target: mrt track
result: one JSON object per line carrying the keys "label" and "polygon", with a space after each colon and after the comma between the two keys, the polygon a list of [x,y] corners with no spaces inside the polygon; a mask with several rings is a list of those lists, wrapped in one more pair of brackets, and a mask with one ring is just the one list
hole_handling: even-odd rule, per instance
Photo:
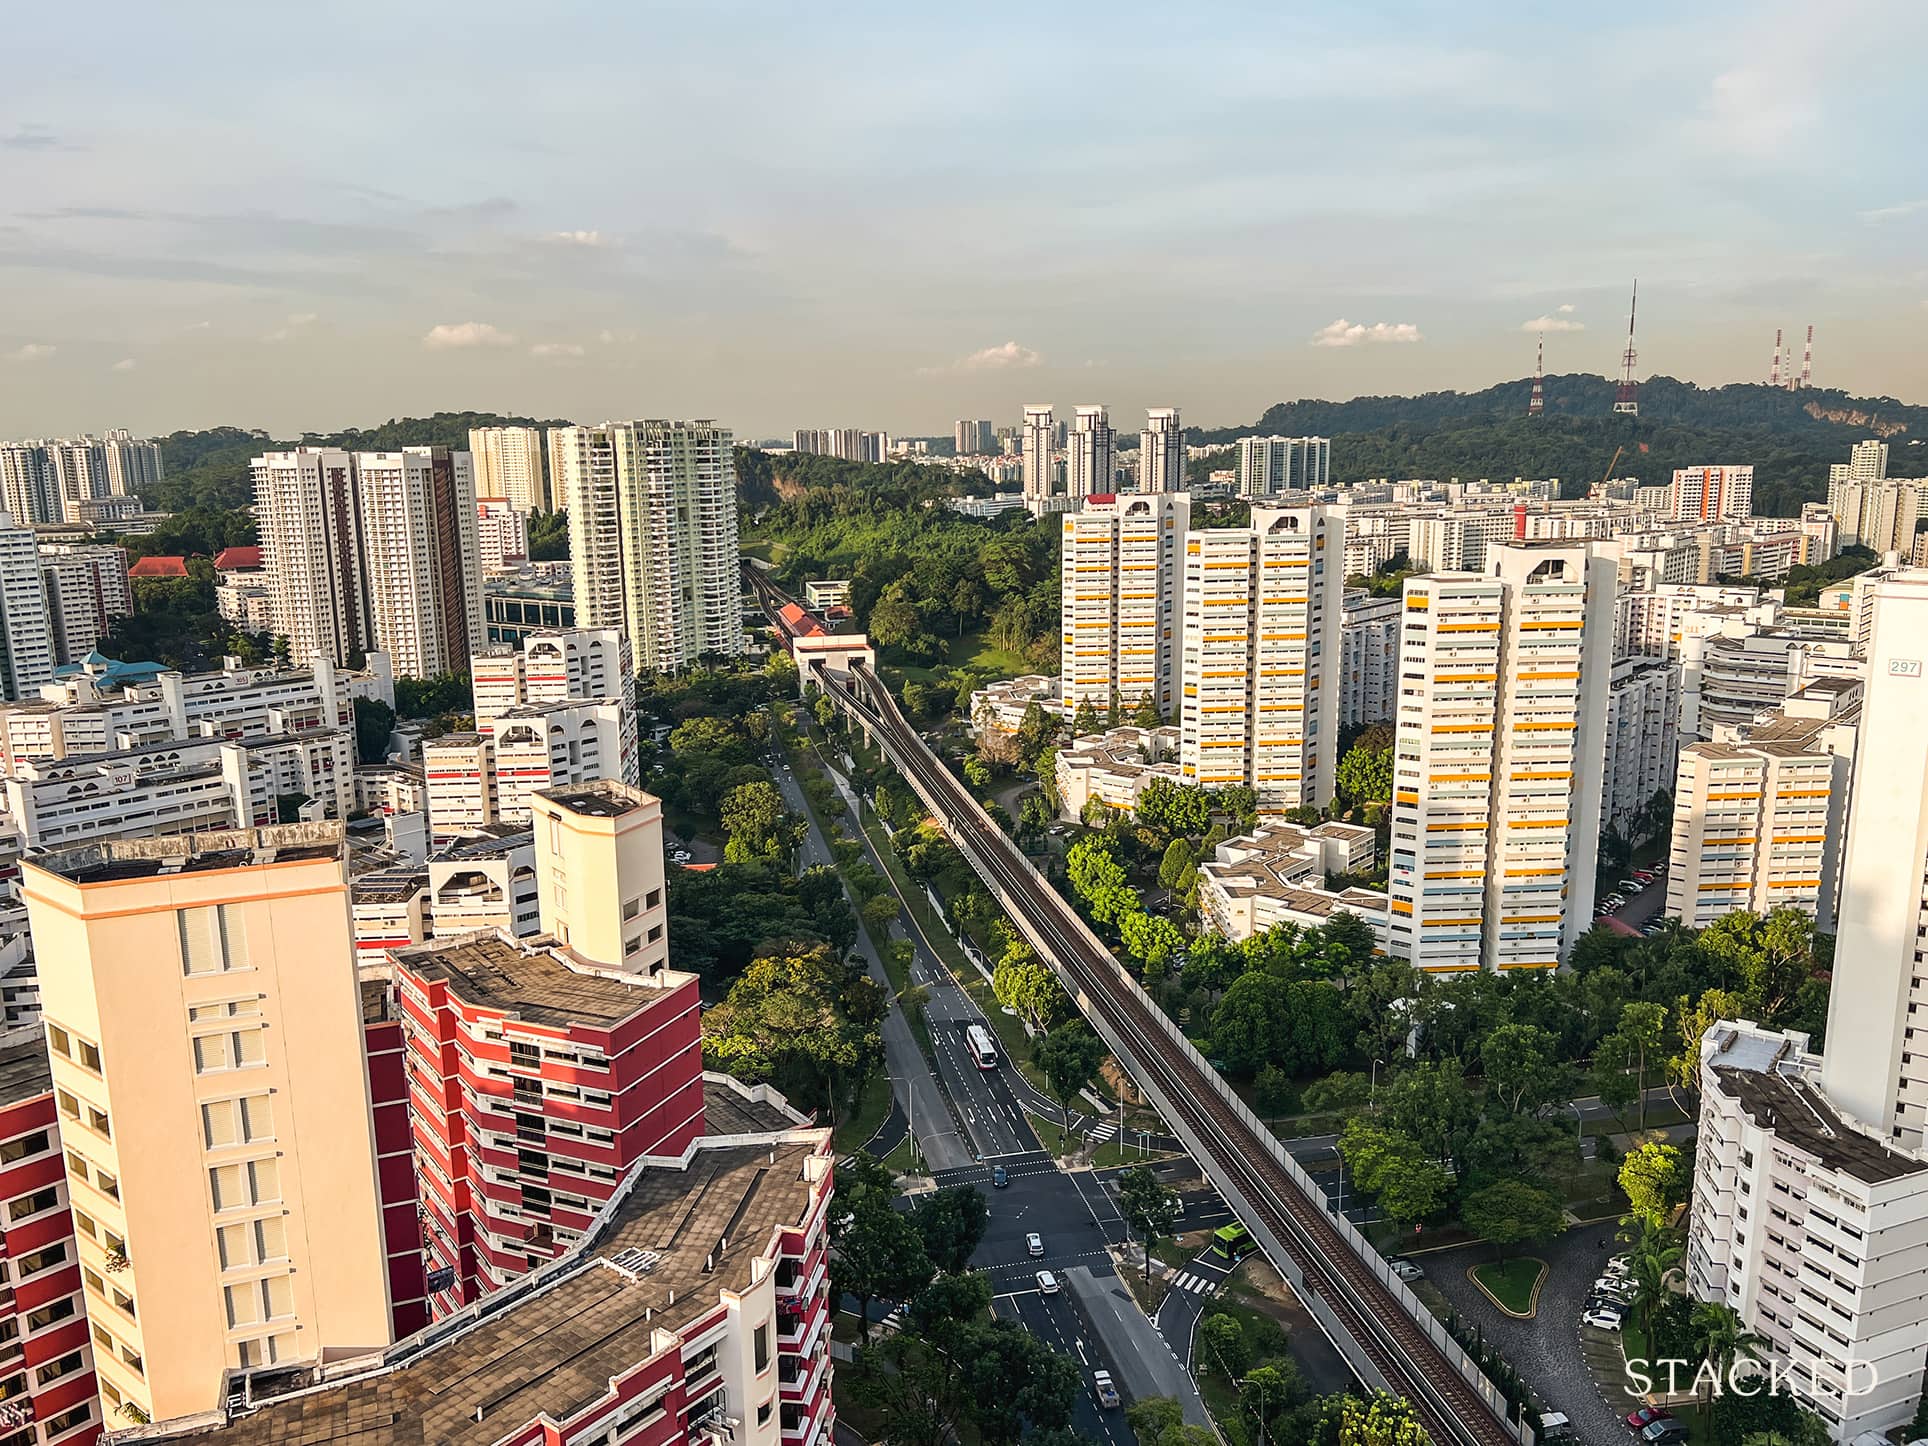
{"label": "mrt track", "polygon": [[1486,1404],[1330,1222],[1324,1212],[1274,1160],[1266,1143],[1219,1096],[1216,1083],[1166,1035],[1140,996],[1121,984],[1122,965],[1094,939],[1063,899],[1037,874],[902,716],[876,678],[860,665],[852,671],[868,699],[830,675],[823,679],[824,690],[859,722],[875,733],[944,821],[979,873],[1022,905],[1027,923],[1066,979],[1128,1049],[1135,1072],[1157,1086],[1200,1143],[1212,1169],[1230,1183],[1297,1263],[1308,1287],[1330,1308],[1361,1353],[1414,1408],[1439,1446],[1516,1446],[1516,1434]]}

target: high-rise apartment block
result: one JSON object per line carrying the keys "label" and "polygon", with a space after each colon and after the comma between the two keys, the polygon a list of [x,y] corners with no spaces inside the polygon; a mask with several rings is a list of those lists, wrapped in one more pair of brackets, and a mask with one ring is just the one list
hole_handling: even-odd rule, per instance
{"label": "high-rise apartment block", "polygon": [[1330,478],[1330,441],[1325,438],[1311,437],[1254,436],[1237,439],[1236,491],[1240,497],[1259,500],[1290,492],[1308,492],[1328,486]]}
{"label": "high-rise apartment block", "polygon": [[151,491],[162,479],[164,469],[158,442],[135,438],[125,429],[117,429],[107,433],[102,446],[105,477],[108,494],[115,496],[134,496]]}
{"label": "high-rise apartment block", "polygon": [[989,420],[957,420],[954,429],[954,443],[955,453],[960,456],[983,456],[996,454],[999,450],[997,434],[993,423]]}
{"label": "high-rise apartment block", "polygon": [[1076,498],[1113,494],[1115,488],[1115,440],[1106,409],[1100,405],[1079,405],[1075,412],[1075,421],[1065,440],[1065,475],[1068,496]]}
{"label": "high-rise apartment block", "polygon": [[73,522],[86,520],[81,510],[81,504],[110,496],[105,448],[101,442],[89,435],[77,438],[53,439],[43,443],[52,488],[60,508],[59,520]]}
{"label": "high-rise apartment block", "polygon": [[1676,666],[1656,659],[1631,658],[1612,661],[1605,729],[1605,761],[1602,776],[1602,827],[1612,829],[1629,842],[1641,842],[1654,831],[1646,814],[1659,793],[1674,787],[1681,674]]}
{"label": "high-rise apartment block", "polygon": [[[90,1446],[103,1427],[81,1275],[83,1250],[70,1197],[47,1043],[40,1026],[33,1025],[0,1034],[0,1200],[7,1202],[0,1229],[9,1280],[0,1303],[0,1431],[19,1446]],[[100,1238],[100,1224],[82,1211],[89,1246]],[[109,1427],[127,1424],[124,1419],[105,1422]]]}
{"label": "high-rise apartment block", "polygon": [[1348,588],[1343,592],[1339,676],[1339,725],[1343,728],[1390,722],[1395,718],[1399,687],[1400,640],[1403,627],[1403,604],[1398,597],[1375,597],[1365,590]]}
{"label": "high-rise apartment block", "polygon": [[1812,915],[1823,932],[1833,932],[1863,684],[1849,679],[1823,679],[1812,684],[1754,722],[1720,730],[1723,737],[1682,746],[1675,780],[1666,910],[1689,927],[1700,928],[1739,908],[1763,914],[1784,906]]}
{"label": "high-rise apartment block", "polygon": [[1667,514],[1672,520],[1743,521],[1752,517],[1753,466],[1714,466],[1675,469]]}
{"label": "high-rise apartment block", "polygon": [[1030,500],[1043,499],[1053,495],[1056,451],[1056,430],[1052,408],[1049,404],[1037,405],[1025,406],[1022,439],[1023,495]]}
{"label": "high-rise apartment block", "polygon": [[56,659],[55,642],[34,532],[28,527],[0,525],[0,697],[9,702],[32,696],[41,685],[52,680]]}
{"label": "high-rise apartment block", "polygon": [[0,505],[13,522],[23,527],[38,523],[52,523],[64,520],[45,449],[39,442],[30,442],[0,443]]}
{"label": "high-rise apartment block", "polygon": [[1178,663],[1181,651],[1181,558],[1189,521],[1189,496],[1183,493],[1087,498],[1083,511],[1064,515],[1061,558],[1061,702],[1068,717],[1087,702],[1103,716],[1115,700],[1128,711],[1149,699],[1162,716],[1170,717],[1176,708]]}
{"label": "high-rise apartment block", "polygon": [[300,659],[322,654],[340,665],[352,654],[375,645],[364,567],[359,509],[352,454],[342,449],[301,447],[293,451],[265,454],[252,459],[256,521],[271,594],[275,631],[289,640],[290,655]]}
{"label": "high-rise apartment block", "polygon": [[530,631],[517,646],[499,645],[477,653],[471,673],[476,731],[492,736],[496,719],[520,706],[624,697],[632,673],[626,640],[617,628]]}
{"label": "high-rise apartment block", "polygon": [[1186,490],[1186,457],[1183,428],[1177,408],[1154,408],[1147,411],[1147,427],[1139,434],[1139,452],[1137,464],[1137,486],[1140,493],[1170,493]]}
{"label": "high-rise apartment block", "polygon": [[1905,561],[1912,556],[1918,521],[1923,512],[1923,481],[1892,479],[1885,477],[1886,450],[1883,446],[1878,475],[1861,475],[1876,470],[1865,458],[1845,469],[1838,467],[1834,471],[1848,474],[1831,479],[1827,507],[1836,524],[1838,546],[1864,546],[1880,554],[1899,552]]}
{"label": "high-rise apartment block", "polygon": [[1187,781],[1210,787],[1245,785],[1255,788],[1261,811],[1278,812],[1330,803],[1336,778],[1343,589],[1342,560],[1345,514],[1343,507],[1253,508],[1250,527],[1193,531],[1184,541],[1180,775]]}
{"label": "high-rise apartment block", "polygon": [[471,651],[482,643],[481,569],[477,543],[477,511],[469,454],[440,447],[408,447],[395,452],[364,452],[355,455],[363,550],[373,636],[400,677],[422,678],[467,673]]}
{"label": "high-rise apartment block", "polygon": [[545,474],[541,433],[534,426],[501,426],[470,429],[468,435],[469,451],[473,460],[476,497],[504,501],[520,513],[551,510],[550,489]]}
{"label": "high-rise apartment block", "polygon": [[1886,478],[1889,454],[1889,443],[1877,439],[1868,439],[1851,446],[1850,461],[1845,464],[1835,464],[1830,467],[1830,483],[1879,481]]}
{"label": "high-rise apartment block", "polygon": [[1406,581],[1400,669],[1417,686],[1401,693],[1396,744],[1390,875],[1392,952],[1425,969],[1552,967],[1592,921],[1613,622],[1614,564],[1586,544],[1540,543],[1490,548],[1486,573],[1418,576]]}
{"label": "high-rise apartment block", "polygon": [[329,823],[111,843],[39,857],[24,865],[21,885],[39,955],[61,965],[43,972],[41,987],[70,1198],[93,1228],[80,1230],[80,1266],[102,1397],[134,1420],[189,1416],[221,1406],[231,1374],[268,1365],[314,1363],[385,1346],[392,1330],[359,992],[353,966],[341,826]]}
{"label": "high-rise apartment block", "polygon": [[79,663],[95,650],[115,620],[132,614],[133,606],[126,551],[118,546],[91,544],[48,544],[37,549],[56,659],[59,664]]}
{"label": "high-rise apartment block", "polygon": [[747,646],[742,617],[737,502],[731,432],[709,421],[679,422],[651,420],[552,429],[548,435],[552,478],[560,505],[568,509],[576,622],[585,627],[619,627],[627,633],[639,669],[669,671],[691,665],[706,655],[737,655]]}
{"label": "high-rise apartment block", "polygon": [[478,498],[476,505],[478,563],[483,574],[517,568],[527,559],[529,546],[527,512],[506,499]]}

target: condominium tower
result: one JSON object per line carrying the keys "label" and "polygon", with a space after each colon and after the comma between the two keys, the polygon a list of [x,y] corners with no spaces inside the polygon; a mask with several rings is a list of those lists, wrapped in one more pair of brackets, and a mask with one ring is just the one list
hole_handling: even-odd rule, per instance
{"label": "condominium tower", "polygon": [[468,433],[469,450],[473,460],[476,497],[505,499],[522,512],[534,510],[549,511],[551,506],[549,488],[545,477],[541,433],[533,426],[501,426],[470,429]]}
{"label": "condominium tower", "polygon": [[1067,435],[1065,449],[1065,471],[1068,496],[1076,498],[1112,494],[1115,486],[1115,440],[1106,409],[1100,405],[1081,405],[1076,408],[1074,424]]}
{"label": "condominium tower", "polygon": [[1061,586],[1061,697],[1068,716],[1086,702],[1103,715],[1115,699],[1127,712],[1147,699],[1168,719],[1175,712],[1180,639],[1181,558],[1189,521],[1189,497],[1184,492],[1088,499],[1083,510],[1062,519]]}
{"label": "condominium tower", "polygon": [[1023,494],[1028,499],[1039,499],[1052,496],[1055,449],[1055,424],[1053,410],[1050,404],[1025,406],[1022,436],[1022,464]]}
{"label": "condominium tower", "polygon": [[1746,521],[1752,517],[1753,466],[1714,466],[1676,469],[1671,486],[1667,515],[1670,520],[1711,521]]}
{"label": "condominium tower", "polygon": [[55,666],[55,639],[49,615],[35,535],[29,527],[8,525],[0,518],[0,697],[9,703],[34,696],[41,684],[51,681]]}
{"label": "condominium tower", "polygon": [[1328,486],[1330,474],[1330,441],[1319,437],[1254,436],[1237,439],[1236,489],[1240,497],[1262,499],[1288,492],[1309,491]]}
{"label": "condominium tower", "polygon": [[135,438],[125,429],[107,432],[102,444],[105,478],[109,495],[132,496],[151,489],[162,480],[163,468],[159,443]]}
{"label": "condominium tower", "polygon": [[1615,564],[1583,543],[1536,543],[1489,547],[1485,572],[1410,577],[1405,587],[1389,884],[1392,952],[1425,969],[1553,967],[1592,920],[1614,612]]}
{"label": "condominium tower", "polygon": [[744,650],[736,490],[731,431],[707,420],[685,422],[648,420],[550,429],[548,434],[551,474],[558,501],[568,511],[576,623],[584,627],[620,627],[626,631],[639,669],[668,671],[690,666],[706,655],[736,655]]}
{"label": "condominium tower", "polygon": [[320,654],[342,665],[352,653],[375,646],[363,559],[362,538],[352,454],[342,449],[301,447],[293,451],[263,454],[252,459],[256,520],[276,633],[288,638],[290,657],[305,659]]}
{"label": "condominium tower", "polygon": [[1170,493],[1184,490],[1186,455],[1179,411],[1175,408],[1155,408],[1147,410],[1147,427],[1139,434],[1139,452],[1137,466],[1137,490],[1142,493]]}
{"label": "condominium tower", "polygon": [[302,825],[107,843],[38,857],[23,866],[22,891],[40,959],[59,961],[40,980],[71,1198],[89,1222],[80,1243],[85,1298],[103,1396],[126,1403],[131,1420],[176,1418],[217,1409],[227,1397],[229,1373],[329,1359],[386,1345],[392,1329],[360,1000],[352,960],[343,836],[338,825]]}
{"label": "condominium tower", "polygon": [[1344,507],[1311,506],[1294,508],[1254,508],[1248,528],[1195,530],[1184,540],[1180,772],[1185,781],[1211,787],[1246,785],[1255,789],[1261,811],[1276,812],[1330,803],[1336,779],[1343,591]]}
{"label": "condominium tower", "polygon": [[472,651],[482,643],[483,627],[477,514],[470,454],[421,445],[392,452],[356,453],[355,464],[372,630],[376,644],[389,653],[396,676],[418,678],[467,673]]}

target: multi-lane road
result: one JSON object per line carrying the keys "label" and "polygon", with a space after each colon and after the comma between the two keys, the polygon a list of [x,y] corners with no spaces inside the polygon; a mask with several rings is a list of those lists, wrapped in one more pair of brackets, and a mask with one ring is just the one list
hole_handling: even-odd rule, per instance
{"label": "multi-lane road", "polygon": [[1408,1400],[1441,1446],[1505,1446],[1516,1438],[1373,1267],[1366,1262],[1272,1154],[1273,1144],[1222,1097],[1219,1084],[1132,989],[1116,961],[1070,908],[1042,880],[899,714],[893,701],[867,668],[857,665],[846,680],[825,678],[826,693],[875,737],[1037,948],[1059,973],[1111,1047],[1155,1095],[1221,1191],[1241,1200],[1255,1231],[1273,1241],[1328,1313],[1327,1330]]}

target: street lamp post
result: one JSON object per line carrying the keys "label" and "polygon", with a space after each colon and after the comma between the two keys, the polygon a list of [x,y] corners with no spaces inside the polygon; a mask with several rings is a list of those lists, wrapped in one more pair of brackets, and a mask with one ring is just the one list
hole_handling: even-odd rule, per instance
{"label": "street lamp post", "polygon": [[1376,1058],[1372,1062],[1371,1084],[1369,1091],[1369,1108],[1373,1108],[1376,1103],[1376,1087],[1377,1069],[1386,1061]]}

